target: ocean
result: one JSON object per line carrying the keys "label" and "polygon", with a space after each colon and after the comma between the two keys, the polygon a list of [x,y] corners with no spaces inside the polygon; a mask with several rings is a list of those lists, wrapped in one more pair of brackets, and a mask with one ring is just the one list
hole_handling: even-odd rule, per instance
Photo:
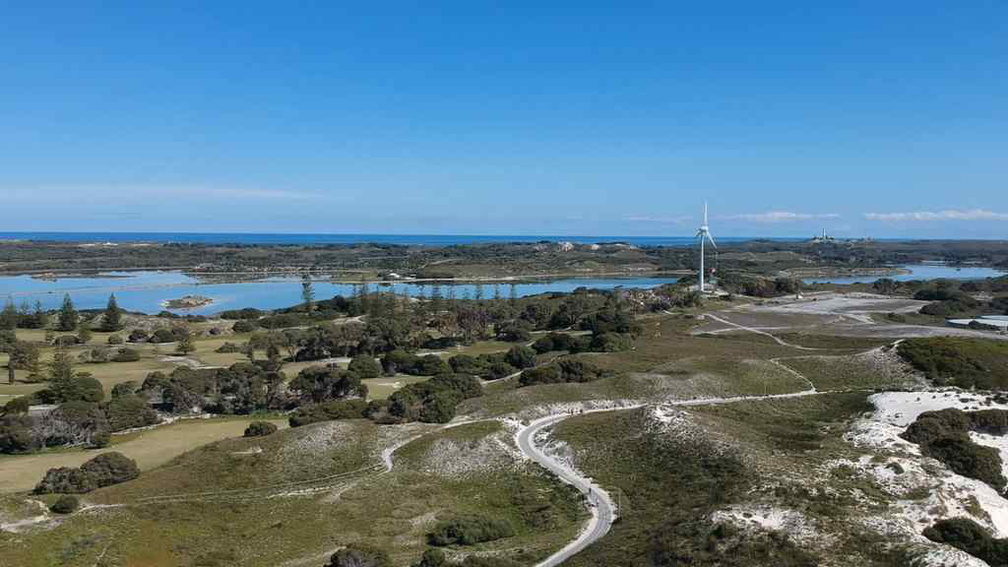
{"label": "ocean", "polygon": [[[694,236],[597,236],[575,235],[471,235],[449,234],[375,234],[219,233],[159,232],[0,232],[0,240],[26,240],[68,242],[144,242],[167,243],[305,245],[318,244],[344,244],[367,243],[401,245],[444,246],[487,243],[524,243],[544,241],[557,242],[566,241],[583,244],[620,242],[640,246],[690,246],[696,243]],[[736,243],[757,239],[753,237],[724,237],[716,240],[723,243]],[[760,238],[764,240],[785,241],[802,241],[806,238]]]}

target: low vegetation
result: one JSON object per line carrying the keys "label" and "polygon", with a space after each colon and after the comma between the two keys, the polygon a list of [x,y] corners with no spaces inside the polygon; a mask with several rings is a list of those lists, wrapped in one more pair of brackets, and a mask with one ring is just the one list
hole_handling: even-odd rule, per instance
{"label": "low vegetation", "polygon": [[923,412],[906,430],[902,436],[909,441],[918,444],[925,455],[933,457],[945,464],[955,473],[982,481],[1000,491],[1004,490],[1008,482],[1002,472],[1002,461],[997,449],[978,445],[969,438],[969,431],[975,431],[1003,435],[1008,429],[1008,410],[985,410],[970,412],[950,408],[937,411]]}
{"label": "low vegetation", "polygon": [[38,494],[53,493],[86,493],[99,488],[128,481],[138,477],[140,473],[139,469],[134,461],[117,452],[103,453],[84,463],[79,468],[63,467],[50,469],[33,491]]}
{"label": "low vegetation", "polygon": [[484,516],[466,516],[440,521],[428,535],[428,540],[431,545],[442,546],[460,545],[465,546],[492,541],[513,536],[515,531],[512,525],[506,520]]}
{"label": "low vegetation", "polygon": [[914,338],[901,341],[897,349],[898,354],[916,369],[922,372],[937,385],[947,385],[965,388],[995,389],[1000,390],[1008,388],[1008,341],[959,337],[933,337],[931,338]]}
{"label": "low vegetation", "polygon": [[939,521],[924,530],[923,535],[933,541],[950,545],[959,549],[993,566],[999,566],[1008,565],[1008,539],[995,538],[985,529],[968,518],[953,518]]}

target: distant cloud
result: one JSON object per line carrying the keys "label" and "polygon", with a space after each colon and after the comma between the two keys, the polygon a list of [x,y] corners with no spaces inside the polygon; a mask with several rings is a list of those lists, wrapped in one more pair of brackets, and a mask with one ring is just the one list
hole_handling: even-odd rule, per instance
{"label": "distant cloud", "polygon": [[313,192],[252,187],[235,187],[231,186],[152,184],[106,183],[101,184],[47,184],[32,186],[3,187],[6,197],[36,200],[39,194],[57,195],[65,199],[89,202],[94,201],[96,196],[100,197],[113,196],[120,200],[131,198],[189,198],[279,200],[312,200],[325,197],[325,195]]}
{"label": "distant cloud", "polygon": [[966,210],[921,211],[913,212],[871,213],[864,213],[866,219],[875,221],[894,222],[901,222],[905,221],[912,222],[953,221],[983,220],[1008,221],[1008,213],[999,213],[981,209]]}
{"label": "distant cloud", "polygon": [[675,224],[682,224],[694,219],[690,216],[679,216],[667,217],[643,215],[633,215],[624,217],[625,221],[633,222],[648,223]]}
{"label": "distant cloud", "polygon": [[719,216],[715,218],[722,220],[737,220],[762,223],[776,223],[801,221],[820,220],[839,219],[840,215],[833,213],[803,213],[788,211],[769,211],[761,213],[749,213]]}

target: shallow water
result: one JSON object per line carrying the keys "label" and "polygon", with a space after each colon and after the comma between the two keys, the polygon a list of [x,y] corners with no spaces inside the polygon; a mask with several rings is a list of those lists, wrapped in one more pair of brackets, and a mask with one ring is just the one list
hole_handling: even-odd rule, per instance
{"label": "shallow water", "polygon": [[[179,272],[167,271],[141,271],[137,272],[111,272],[92,277],[71,277],[50,281],[35,279],[26,275],[0,277],[0,297],[10,297],[18,306],[27,301],[31,306],[38,300],[46,310],[58,308],[65,294],[69,293],[77,309],[96,309],[105,307],[110,294],[114,293],[120,306],[127,310],[154,314],[165,309],[162,302],[188,295],[200,295],[212,298],[214,303],[200,308],[170,311],[192,314],[212,314],[223,310],[250,307],[264,309],[287,307],[301,302],[302,287],[300,277],[276,277],[251,282],[207,283]],[[475,298],[479,287],[484,298],[509,297],[514,286],[514,295],[519,297],[549,292],[569,292],[580,287],[610,289],[620,286],[626,287],[649,288],[677,281],[672,277],[640,277],[636,278],[582,278],[498,283],[441,285],[441,296],[448,297],[452,290],[457,298]],[[397,293],[420,297],[430,297],[435,287],[430,283],[397,283],[386,285],[370,282],[369,290],[393,290]],[[336,284],[326,281],[317,281],[313,283],[316,299],[327,299],[336,295],[351,296],[355,291],[354,284]]]}
{"label": "shallow water", "polygon": [[[912,272],[907,274],[899,274],[885,277],[898,281],[937,279],[941,278],[948,279],[971,280],[1002,276],[1004,272],[991,268],[981,267],[956,267],[938,264],[922,264],[902,266]],[[820,278],[807,278],[802,281],[806,283],[834,283],[838,284],[871,283],[884,276],[873,275],[875,276],[859,276]]]}

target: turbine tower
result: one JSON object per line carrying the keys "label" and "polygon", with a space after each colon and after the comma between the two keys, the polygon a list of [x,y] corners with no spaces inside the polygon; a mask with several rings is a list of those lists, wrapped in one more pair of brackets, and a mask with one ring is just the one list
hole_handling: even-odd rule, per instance
{"label": "turbine tower", "polygon": [[705,293],[705,285],[704,281],[705,277],[704,258],[704,254],[705,240],[709,241],[712,246],[716,249],[716,245],[710,233],[708,225],[707,203],[705,201],[704,208],[703,223],[698,230],[696,237],[699,238],[700,244],[699,284],[698,289],[700,293]]}

